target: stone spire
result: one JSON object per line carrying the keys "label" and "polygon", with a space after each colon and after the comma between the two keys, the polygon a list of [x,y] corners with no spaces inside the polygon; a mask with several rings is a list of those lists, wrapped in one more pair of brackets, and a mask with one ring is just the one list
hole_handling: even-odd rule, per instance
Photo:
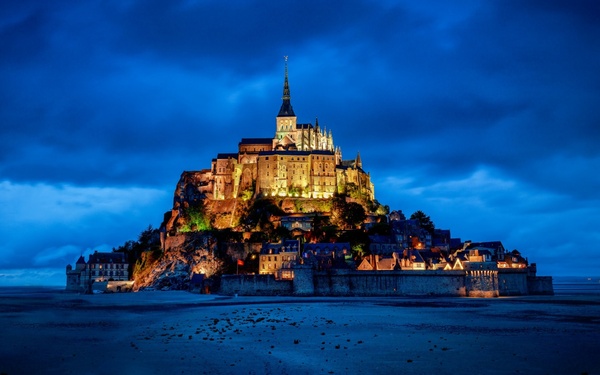
{"label": "stone spire", "polygon": [[362,170],[362,161],[360,155],[360,154],[361,153],[357,152],[357,156],[355,160],[355,165],[357,168],[361,168]]}
{"label": "stone spire", "polygon": [[291,99],[289,86],[288,79],[288,66],[287,64],[288,56],[284,56],[285,62],[285,74],[283,91],[282,102],[283,100],[278,116],[276,117],[285,117],[296,116],[293,110],[291,103]]}

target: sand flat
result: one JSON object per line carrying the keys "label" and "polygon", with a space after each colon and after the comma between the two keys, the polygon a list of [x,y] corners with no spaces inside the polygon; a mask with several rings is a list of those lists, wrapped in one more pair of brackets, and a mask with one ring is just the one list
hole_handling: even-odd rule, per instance
{"label": "sand flat", "polygon": [[214,373],[237,374],[308,374],[437,373],[441,374],[472,373],[600,374],[599,338],[600,334],[600,296],[595,295],[498,298],[492,299],[457,298],[358,298],[224,297],[216,295],[197,295],[184,292],[142,292],[127,294],[78,295],[62,293],[28,294],[3,296],[0,300],[1,336],[4,344],[0,347],[0,374],[205,374]]}

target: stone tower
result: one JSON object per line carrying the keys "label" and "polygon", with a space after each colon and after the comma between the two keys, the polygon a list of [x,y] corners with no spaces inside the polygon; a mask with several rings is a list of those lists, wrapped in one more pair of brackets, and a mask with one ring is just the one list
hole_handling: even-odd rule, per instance
{"label": "stone tower", "polygon": [[282,104],[276,119],[276,134],[274,140],[274,149],[277,144],[287,145],[296,141],[295,136],[297,122],[297,118],[293,110],[291,103],[291,98],[288,78],[288,74],[287,55],[285,58],[285,71]]}

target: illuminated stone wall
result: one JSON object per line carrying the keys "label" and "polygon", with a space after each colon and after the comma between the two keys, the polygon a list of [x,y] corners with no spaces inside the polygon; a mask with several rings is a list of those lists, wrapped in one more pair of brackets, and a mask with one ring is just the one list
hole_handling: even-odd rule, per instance
{"label": "illuminated stone wall", "polygon": [[189,197],[195,200],[198,195],[210,200],[223,200],[242,197],[247,198],[250,192],[255,196],[284,196],[321,199],[331,198],[335,192],[344,193],[347,182],[358,186],[361,193],[369,199],[374,201],[374,188],[369,175],[362,170],[362,165],[357,157],[355,164],[351,161],[342,161],[341,149],[334,145],[332,131],[320,127],[318,122],[298,124],[297,119],[291,108],[288,83],[286,73],[282,109],[276,119],[275,137],[271,138],[243,138],[238,144],[237,153],[219,154],[212,161],[210,169],[199,172],[184,172],[176,193],[175,210],[185,202],[190,202]]}
{"label": "illuminated stone wall", "polygon": [[221,278],[221,282],[219,294],[228,295],[233,295],[237,294],[241,296],[244,295],[293,295],[293,282],[290,280],[275,280],[274,275],[268,274],[266,275],[223,275]]}
{"label": "illuminated stone wall", "polygon": [[[293,284],[287,284],[291,281],[276,281],[272,275],[273,280],[251,279],[237,280],[248,276],[222,276],[227,279],[226,289],[222,289],[219,293],[229,295],[235,294],[244,295],[310,295],[333,296],[453,296],[492,297],[512,295],[543,294],[553,294],[551,278],[528,277],[526,271],[511,272],[507,273],[487,270],[456,271],[357,271],[336,269],[318,272],[312,269],[300,266],[294,269],[295,277]],[[528,282],[533,283],[528,290]],[[500,286],[494,290],[494,285]],[[268,290],[272,285],[274,290]]]}

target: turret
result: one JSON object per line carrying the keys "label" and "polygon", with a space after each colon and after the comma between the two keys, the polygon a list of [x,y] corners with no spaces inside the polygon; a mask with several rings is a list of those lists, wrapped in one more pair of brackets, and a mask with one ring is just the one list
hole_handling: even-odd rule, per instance
{"label": "turret", "polygon": [[359,151],[357,154],[357,156],[355,160],[355,167],[357,168],[361,168],[362,170],[362,163]]}

